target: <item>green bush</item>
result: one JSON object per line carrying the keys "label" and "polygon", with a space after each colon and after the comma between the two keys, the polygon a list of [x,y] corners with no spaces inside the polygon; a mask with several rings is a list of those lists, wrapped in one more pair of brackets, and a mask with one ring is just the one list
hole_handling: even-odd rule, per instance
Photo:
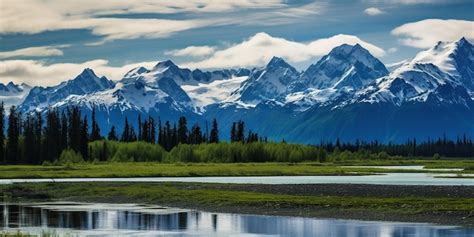
{"label": "green bush", "polygon": [[79,163],[84,162],[84,160],[81,154],[71,149],[65,149],[67,150],[63,150],[59,158],[59,163],[62,164]]}
{"label": "green bush", "polygon": [[224,163],[247,162],[289,162],[318,161],[323,162],[327,160],[327,155],[324,149],[312,146],[282,143],[265,143],[261,142],[245,143],[236,142],[232,143],[223,142],[219,143],[193,145],[187,144],[180,144],[172,149],[170,152],[165,151],[162,147],[156,144],[151,144],[143,142],[134,142],[128,143],[112,141],[96,141],[89,144],[90,160],[95,161],[113,161],[117,162],[142,161],[152,161],[173,163],[180,162],[188,163],[191,162],[215,162]]}
{"label": "green bush", "polygon": [[128,143],[113,141],[97,141],[89,144],[90,156],[90,160],[107,161],[125,162],[132,161],[138,162],[151,161],[162,161],[166,154],[166,152],[161,146],[144,142],[134,142]]}

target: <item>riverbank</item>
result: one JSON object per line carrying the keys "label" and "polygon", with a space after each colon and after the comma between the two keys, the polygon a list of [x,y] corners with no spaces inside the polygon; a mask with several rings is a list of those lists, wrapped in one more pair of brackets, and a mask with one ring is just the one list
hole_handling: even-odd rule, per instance
{"label": "riverbank", "polygon": [[112,203],[134,203],[155,204],[174,207],[196,209],[214,212],[314,217],[390,221],[415,222],[422,222],[452,225],[474,226],[474,187],[460,186],[455,187],[443,186],[402,186],[335,184],[290,185],[222,184],[186,183],[49,183],[47,184],[17,184],[0,186],[2,202],[74,201]]}
{"label": "riverbank", "polygon": [[[332,163],[306,162],[298,163],[278,163],[274,162],[264,163],[177,163],[141,162],[113,162],[83,163],[45,166],[37,165],[16,165],[0,166],[0,179],[41,178],[116,178],[121,177],[125,178],[132,177],[188,177],[211,176],[311,176],[334,175],[365,175],[378,173],[415,172],[446,173],[446,171],[437,171],[431,169],[442,168],[449,168],[462,169],[459,171],[451,171],[448,173],[461,174],[470,174],[474,173],[474,160],[431,160],[411,159],[407,158],[405,159],[373,160],[363,160],[343,161]],[[414,169],[382,169],[375,166],[390,166],[388,165],[409,166],[424,166],[432,170]]]}

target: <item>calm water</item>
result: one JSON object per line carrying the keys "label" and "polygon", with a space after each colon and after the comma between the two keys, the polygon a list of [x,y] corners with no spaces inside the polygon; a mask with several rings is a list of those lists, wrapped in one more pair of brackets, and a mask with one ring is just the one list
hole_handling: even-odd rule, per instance
{"label": "calm water", "polygon": [[426,224],[379,222],[373,222],[349,220],[340,220],[305,218],[212,213],[188,210],[163,208],[158,206],[153,206],[126,204],[92,204],[70,203],[44,203],[40,204],[10,205],[6,204],[0,204],[0,230],[16,231],[17,229],[31,233],[41,233],[44,229],[59,234],[67,233],[80,236],[213,236],[311,236],[334,237],[449,237],[474,237],[474,229]]}
{"label": "calm water", "polygon": [[51,179],[0,179],[0,184],[5,184],[29,182],[191,182],[214,183],[229,183],[252,184],[314,184],[339,183],[393,185],[467,185],[471,186],[474,185],[474,178],[440,178],[435,176],[447,176],[452,174],[415,173],[387,173],[387,174],[363,176],[271,176],[249,177],[156,177],[134,178],[73,178]]}

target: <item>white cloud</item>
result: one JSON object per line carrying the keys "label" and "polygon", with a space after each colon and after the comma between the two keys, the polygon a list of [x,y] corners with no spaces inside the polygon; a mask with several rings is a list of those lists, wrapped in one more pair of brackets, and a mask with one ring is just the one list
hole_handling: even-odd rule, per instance
{"label": "white cloud", "polygon": [[306,62],[322,56],[328,53],[332,49],[342,44],[348,44],[352,45],[359,44],[376,56],[383,56],[386,52],[382,49],[364,41],[355,36],[339,34],[328,38],[319,39],[309,42],[301,42],[291,41],[283,38],[273,37],[265,33],[257,33],[257,34],[238,44],[232,45],[226,48],[220,50],[216,50],[213,54],[203,60],[185,63],[182,65],[192,68],[222,68],[241,67],[258,66],[266,64],[273,56],[281,57],[293,63]]}
{"label": "white cloud", "polygon": [[388,53],[394,53],[398,51],[398,48],[394,47],[388,49]]}
{"label": "white cloud", "polygon": [[60,48],[66,47],[64,46],[42,46],[40,47],[31,47],[19,49],[11,51],[1,51],[0,54],[0,58],[4,58],[21,57],[21,56],[28,57],[38,57],[57,56],[61,56],[63,55],[63,51],[58,48]]}
{"label": "white cloud", "polygon": [[392,30],[391,34],[401,37],[401,42],[405,45],[418,48],[428,48],[434,46],[439,41],[456,41],[463,37],[470,39],[474,39],[474,21],[458,20],[451,19],[447,20],[439,19],[428,19],[420,21],[404,24]]}
{"label": "white cloud", "polygon": [[370,16],[380,15],[386,13],[378,8],[372,7],[371,7],[366,9],[365,8],[364,13]]}
{"label": "white cloud", "polygon": [[[16,33],[33,34],[49,31],[72,29],[86,29],[91,30],[92,34],[104,37],[104,39],[96,44],[118,39],[132,39],[141,37],[148,38],[159,38],[168,37],[173,34],[181,31],[209,26],[236,24],[283,24],[282,16],[289,18],[301,17],[311,14],[318,14],[324,4],[318,3],[312,3],[294,7],[285,4],[283,0],[221,0],[217,1],[195,0],[179,0],[175,1],[161,0],[142,0],[126,1],[106,0],[58,1],[24,0],[20,1],[12,0],[1,0],[0,29],[0,34],[12,34]],[[184,13],[188,12],[197,13],[220,13],[228,11],[234,11],[240,9],[268,9],[265,13],[243,15],[239,14],[218,17],[211,14],[206,14],[199,17],[184,19],[172,19],[150,18],[142,19],[122,17],[113,17],[112,14],[127,14],[150,13]]]}
{"label": "white cloud", "polygon": [[31,60],[10,60],[0,61],[0,76],[2,84],[11,81],[18,83],[26,83],[32,85],[50,86],[58,84],[63,81],[72,79],[84,70],[84,68],[92,68],[99,77],[103,75],[110,79],[115,80],[121,79],[124,74],[130,70],[138,66],[152,67],[157,62],[145,62],[130,64],[118,67],[110,66],[107,60],[98,59],[80,63],[65,63],[47,64],[43,61]]}
{"label": "white cloud", "polygon": [[206,46],[190,46],[183,49],[169,51],[164,53],[166,54],[164,55],[179,56],[186,56],[199,57],[211,55],[213,52],[214,54],[215,49],[214,47]]}

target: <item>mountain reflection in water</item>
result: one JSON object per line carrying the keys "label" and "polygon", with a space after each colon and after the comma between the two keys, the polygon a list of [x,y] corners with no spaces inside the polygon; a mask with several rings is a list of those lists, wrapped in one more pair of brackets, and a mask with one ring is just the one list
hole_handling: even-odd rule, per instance
{"label": "mountain reflection in water", "polygon": [[45,230],[82,236],[91,235],[118,236],[143,235],[152,236],[156,235],[201,236],[227,236],[231,235],[240,236],[244,235],[259,236],[267,235],[286,236],[323,236],[346,237],[400,237],[404,236],[437,237],[455,236],[460,237],[474,236],[474,229],[455,227],[440,226],[429,224],[379,222],[291,217],[230,214],[213,213],[190,210],[186,210],[143,205],[123,204],[95,204],[73,203],[43,203],[22,205],[10,204],[0,204],[0,231],[14,231],[18,230],[30,233],[40,233]]}

